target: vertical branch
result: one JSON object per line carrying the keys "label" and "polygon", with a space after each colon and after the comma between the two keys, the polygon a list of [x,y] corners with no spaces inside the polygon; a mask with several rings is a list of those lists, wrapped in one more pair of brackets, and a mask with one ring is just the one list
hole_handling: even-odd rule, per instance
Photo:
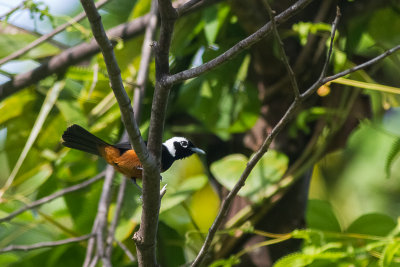
{"label": "vertical branch", "polygon": [[[140,65],[136,81],[137,86],[134,91],[133,101],[134,103],[133,107],[135,116],[136,123],[139,125],[140,123],[143,98],[145,94],[146,84],[148,76],[149,67],[151,60],[152,53],[152,49],[151,44],[154,38],[154,34],[157,26],[157,17],[158,9],[157,0],[152,1],[151,9],[149,15],[149,21],[146,27],[145,35],[144,40],[142,45]],[[125,192],[127,181],[126,179],[123,179],[120,184],[114,217],[108,232],[106,252],[107,257],[111,258],[112,251],[113,247],[112,244],[114,240],[114,236],[119,219],[119,215],[122,205],[122,203]],[[122,140],[127,140],[127,135],[125,130]]]}
{"label": "vertical branch", "polygon": [[[177,17],[177,12],[173,7],[170,0],[159,0],[158,3],[161,21],[159,41],[155,45],[156,83],[152,106],[148,143],[148,147],[150,154],[154,157],[159,167],[160,161],[163,129],[169,93],[171,85],[165,83],[164,79],[169,73],[169,52],[174,23]],[[143,185],[143,207],[140,227],[137,233],[135,233],[134,238],[137,248],[138,262],[140,266],[156,266],[156,236],[158,225],[158,218],[160,206],[160,175],[158,167],[156,173],[144,168]]]}

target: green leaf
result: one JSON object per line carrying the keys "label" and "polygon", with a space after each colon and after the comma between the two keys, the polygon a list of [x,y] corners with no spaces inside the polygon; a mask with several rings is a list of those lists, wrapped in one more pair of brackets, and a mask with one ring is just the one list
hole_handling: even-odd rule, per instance
{"label": "green leaf", "polygon": [[159,225],[158,233],[157,246],[157,253],[158,261],[164,266],[169,267],[182,266],[185,264],[186,260],[184,252],[184,246],[185,242],[184,238],[180,235],[172,228],[161,222]]}
{"label": "green leaf", "polygon": [[400,242],[394,240],[388,244],[385,248],[383,252],[383,256],[380,258],[379,262],[379,266],[383,267],[387,267],[392,266],[394,257],[399,250],[400,248]]}
{"label": "green leaf", "polygon": [[51,165],[49,164],[45,164],[43,165],[38,167],[28,172],[23,175],[18,177],[19,178],[15,180],[14,185],[16,188],[15,192],[16,194],[27,195],[34,192],[49,178],[53,171]]}
{"label": "green leaf", "polygon": [[289,267],[287,266],[294,267],[300,267],[307,266],[313,262],[313,259],[308,255],[306,255],[302,253],[293,253],[291,254],[286,256],[277,261],[273,266],[274,267]]}
{"label": "green leaf", "polygon": [[398,139],[395,139],[391,147],[387,157],[386,159],[385,168],[386,177],[389,178],[390,178],[391,174],[391,168],[397,156],[399,155],[400,151],[400,138],[396,138]]}
{"label": "green leaf", "polygon": [[[93,67],[73,66],[72,66],[68,68],[68,73],[67,71],[66,76],[70,79],[82,81],[88,81],[92,82],[95,75]],[[97,71],[97,81],[107,81],[109,80],[101,71]]]}
{"label": "green leaf", "polygon": [[0,257],[0,265],[3,266],[10,266],[15,265],[12,263],[15,263],[21,259],[21,257],[15,253],[5,253],[7,254],[2,254]]}
{"label": "green leaf", "polygon": [[[223,140],[227,140],[232,133],[244,132],[252,127],[258,118],[259,114],[260,101],[258,98],[258,90],[251,84],[241,80],[247,73],[249,61],[248,57],[239,56],[228,62],[221,68],[185,83],[180,90],[178,102],[179,111],[186,112],[204,124],[205,127],[217,135]],[[222,51],[212,51],[206,50],[203,56],[203,60],[207,60],[217,55]]]}
{"label": "green leaf", "polygon": [[374,12],[373,16],[369,18],[369,24],[368,26],[371,37],[374,39],[375,43],[386,48],[394,46],[400,43],[400,17],[397,11],[391,8],[383,8]]}
{"label": "green leaf", "polygon": [[73,122],[74,123],[85,126],[87,123],[86,124],[86,119],[84,114],[79,106],[78,102],[74,101],[59,100],[56,104],[57,107],[60,111],[63,116],[65,121],[69,124]]}
{"label": "green leaf", "polygon": [[95,183],[89,187],[63,196],[72,220],[73,220],[74,224],[74,230],[80,233],[86,233],[91,231],[96,214],[97,213],[98,203],[103,183]]}
{"label": "green leaf", "polygon": [[[191,204],[197,206],[197,198],[195,198],[202,189],[207,186],[208,179],[203,166],[198,156],[195,155],[188,158],[175,162],[169,170],[162,174],[163,178],[163,182],[167,183],[167,193],[163,198],[160,211],[160,219],[169,226],[181,234],[184,235],[186,231],[194,229],[193,222],[194,218],[191,217],[190,211],[193,208],[188,205]],[[219,206],[219,202],[212,202],[214,206]],[[214,214],[212,208],[210,215]],[[182,202],[185,202],[185,207],[183,206]],[[207,220],[210,216],[205,216]],[[189,206],[189,210],[185,208]],[[199,193],[201,197],[203,194]],[[195,202],[193,203],[192,197]]]}
{"label": "green leaf", "polygon": [[16,118],[22,115],[25,110],[27,106],[32,104],[35,98],[35,96],[31,91],[27,90],[23,90],[11,96],[0,102],[0,114],[2,114],[0,117],[0,125],[4,124],[9,120]]}
{"label": "green leaf", "polygon": [[[269,186],[279,180],[287,169],[288,164],[288,160],[287,156],[274,150],[269,150],[259,161],[250,174],[246,181],[246,185],[239,191],[239,195],[248,198],[254,202],[258,202],[263,200]],[[233,154],[213,163],[212,164],[210,169],[212,173],[220,183],[230,190],[231,190],[237,182],[245,168],[248,161],[246,156],[239,154]]]}
{"label": "green leaf", "polygon": [[189,207],[193,221],[195,221],[200,231],[205,232],[210,228],[219,210],[220,202],[219,197],[217,193],[212,187],[210,183],[208,183],[193,194],[191,198]]}
{"label": "green leaf", "polygon": [[390,216],[382,214],[376,213],[371,213],[363,215],[357,219],[348,227],[347,232],[354,233],[370,235],[383,236],[387,235],[396,227],[396,223]]}
{"label": "green leaf", "polygon": [[308,201],[308,204],[306,216],[306,221],[309,228],[317,229],[325,231],[341,232],[341,227],[329,202],[324,201],[320,200],[313,199]]}
{"label": "green leaf", "polygon": [[212,6],[203,11],[203,20],[205,21],[204,32],[209,45],[214,44],[217,37],[219,31],[226,18],[229,13],[230,9],[228,5],[222,5],[224,6],[218,5],[220,6]]}
{"label": "green leaf", "polygon": [[[19,34],[6,34],[2,33],[0,36],[0,58],[3,58],[24,47],[35,40],[37,38],[29,34],[17,33]],[[20,59],[35,59],[47,57],[57,54],[59,51],[59,49],[48,43],[44,43],[31,50],[21,57]]]}
{"label": "green leaf", "polygon": [[[193,176],[189,178],[185,179],[185,181],[177,188],[170,190],[163,200],[160,211],[160,213],[166,211],[175,206],[179,204],[189,198],[196,190],[200,190],[207,182],[207,176],[204,174],[200,174],[202,175]],[[170,187],[168,183],[168,188]]]}
{"label": "green leaf", "polygon": [[239,264],[240,264],[240,260],[237,256],[233,255],[227,259],[220,259],[213,262],[209,267],[228,267],[235,266]]}

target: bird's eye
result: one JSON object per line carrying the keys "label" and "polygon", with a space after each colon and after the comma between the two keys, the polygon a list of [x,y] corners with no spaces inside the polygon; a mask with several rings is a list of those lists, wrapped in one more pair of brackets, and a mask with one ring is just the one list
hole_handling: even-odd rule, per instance
{"label": "bird's eye", "polygon": [[186,141],[181,141],[180,143],[182,147],[186,148],[188,146],[188,142]]}

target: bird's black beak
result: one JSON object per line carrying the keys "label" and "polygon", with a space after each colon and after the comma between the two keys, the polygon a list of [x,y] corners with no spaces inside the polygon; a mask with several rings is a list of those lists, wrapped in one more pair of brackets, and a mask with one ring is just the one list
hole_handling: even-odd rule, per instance
{"label": "bird's black beak", "polygon": [[192,147],[189,149],[195,153],[202,154],[206,154],[204,150],[203,152],[203,150],[196,147]]}

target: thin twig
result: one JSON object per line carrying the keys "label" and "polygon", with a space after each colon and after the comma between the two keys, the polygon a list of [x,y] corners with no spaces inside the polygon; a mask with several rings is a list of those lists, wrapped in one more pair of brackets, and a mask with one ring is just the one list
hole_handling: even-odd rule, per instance
{"label": "thin twig", "polygon": [[92,260],[89,265],[89,267],[95,267],[97,265],[99,258],[100,257],[96,254]]}
{"label": "thin twig", "polygon": [[[215,68],[228,61],[246,49],[247,49],[268,35],[272,30],[272,24],[273,23],[269,22],[254,33],[239,42],[235,45],[219,56],[197,67],[191,69],[185,70],[165,78],[165,82],[169,84],[174,84],[189,79],[196,77],[210,70]],[[294,4],[282,13],[275,17],[275,21],[277,25],[278,25],[284,22],[294,15],[299,11],[305,8],[312,0],[299,0]]]}
{"label": "thin twig", "polygon": [[331,81],[347,75],[361,69],[365,69],[365,68],[377,63],[377,62],[394,53],[399,50],[400,50],[400,45],[398,45],[386,51],[380,55],[368,61],[354,67],[341,72],[331,76],[329,76],[323,79],[324,84]]}
{"label": "thin twig", "polygon": [[106,241],[106,254],[108,258],[111,258],[113,246],[112,245],[115,238],[114,237],[115,233],[119,220],[119,215],[121,210],[124,197],[127,183],[127,179],[123,178],[119,187],[117,199],[115,209],[114,216],[108,231],[108,235]]}
{"label": "thin twig", "polygon": [[136,258],[134,256],[126,246],[121,242],[117,240],[116,241],[118,245],[124,252],[132,262],[136,260]]}
{"label": "thin twig", "polygon": [[160,199],[162,199],[165,194],[167,190],[167,184],[165,184],[160,191]]}
{"label": "thin twig", "polygon": [[1,15],[0,16],[0,20],[2,20],[7,17],[9,16],[16,11],[21,8],[24,7],[25,3],[29,0],[25,0],[23,1],[18,5],[13,8],[5,13]]}
{"label": "thin twig", "polygon": [[292,86],[295,98],[299,98],[300,94],[298,86],[294,72],[290,64],[284,48],[284,45],[280,37],[277,27],[275,19],[275,11],[272,10],[268,2],[268,0],[263,0],[263,2],[266,8],[270,18],[270,20],[272,24],[273,32],[278,44],[278,47],[282,62],[283,62],[286,69],[288,73]]}
{"label": "thin twig", "polygon": [[182,16],[180,15],[186,12],[194,6],[198,4],[198,3],[204,1],[202,0],[190,0],[184,3],[184,4],[177,8],[176,9],[178,16]]}
{"label": "thin twig", "polygon": [[151,5],[150,16],[148,24],[146,28],[145,34],[142,46],[141,54],[141,58],[140,65],[136,81],[136,87],[134,90],[134,103],[133,107],[135,112],[135,118],[137,123],[140,124],[142,106],[142,102],[145,94],[149,70],[149,66],[151,61],[152,53],[152,43],[154,39],[154,36],[157,25],[158,19],[158,5],[157,1],[153,0]]}
{"label": "thin twig", "polygon": [[111,200],[112,187],[112,183],[115,172],[112,166],[108,165],[106,171],[105,178],[100,199],[98,206],[98,210],[96,218],[97,223],[96,232],[96,240],[97,250],[96,255],[103,261],[103,266],[110,267],[111,265],[111,258],[107,256],[105,249],[105,241],[106,241],[105,237],[107,230],[107,220],[109,208]]}
{"label": "thin twig", "polygon": [[321,72],[320,79],[323,79],[326,75],[329,64],[330,59],[332,54],[335,36],[339,20],[341,16],[340,10],[338,6],[337,7],[336,12],[336,16],[334,22],[332,23],[331,32],[330,44],[327,55],[326,59]]}
{"label": "thin twig", "polygon": [[84,260],[83,267],[89,267],[90,263],[91,263],[92,257],[96,242],[96,234],[98,222],[98,216],[96,216],[95,220],[94,220],[91,232],[92,233],[92,237],[89,239]]}
{"label": "thin twig", "polygon": [[[212,225],[209,230],[208,234],[204,243],[199,253],[194,261],[191,266],[199,266],[203,261],[207,253],[216,232],[222,223],[227,214],[229,210],[233,200],[239,191],[245,184],[245,182],[251,172],[255,166],[262,157],[268,150],[273,140],[281,131],[287,124],[291,119],[301,104],[306,98],[302,97],[296,97],[283,116],[280,120],[274,127],[271,132],[264,141],[261,147],[252,157],[248,162],[245,169],[241,175],[238,181],[223,201],[219,211]],[[336,29],[336,25],[338,22],[340,15],[337,11],[336,17],[334,21],[335,26],[332,26],[332,31]],[[329,63],[329,58],[331,54],[332,49],[330,46],[325,65]],[[332,39],[334,39],[335,32],[331,32]],[[330,45],[333,46],[333,40]],[[322,78],[318,79],[321,80]]]}
{"label": "thin twig", "polygon": [[[91,57],[100,52],[100,48],[94,39],[89,42],[84,42],[78,45],[68,49],[57,55],[52,57],[46,62],[34,69],[27,72],[16,75],[10,80],[0,85],[0,100],[1,100],[17,92],[22,89],[39,81],[53,74],[64,72],[67,68]],[[148,13],[145,15],[127,23],[119,25],[107,31],[107,35],[119,40],[128,40],[139,35],[144,31],[150,17]],[[217,2],[221,0],[215,0],[211,1],[205,1],[198,5],[195,6],[188,11],[191,11],[203,7],[211,2]],[[177,1],[173,4],[178,7],[184,3],[181,1]],[[182,15],[188,14],[186,12]]]}
{"label": "thin twig", "polygon": [[104,172],[100,173],[94,177],[81,183],[75,185],[61,190],[56,192],[51,195],[47,196],[33,202],[18,210],[11,213],[5,217],[1,218],[0,219],[0,223],[11,220],[12,219],[18,215],[28,210],[49,202],[66,194],[82,189],[103,178],[104,176]]}
{"label": "thin twig", "polygon": [[[85,18],[86,16],[85,12],[82,12],[76,16],[66,23],[63,24],[59,26],[48,34],[43,35],[29,44],[17,51],[11,54],[4,58],[0,59],[0,65],[2,65],[12,60],[20,57],[32,49],[43,43],[73,24],[78,22]],[[99,8],[106,4],[106,3],[110,1],[111,0],[103,0],[96,3],[96,7]]]}
{"label": "thin twig", "polygon": [[4,253],[14,251],[27,251],[31,250],[58,246],[71,243],[80,242],[88,239],[93,236],[91,235],[93,234],[89,234],[78,237],[72,238],[56,241],[42,242],[31,245],[11,245],[4,248],[0,249],[0,253]]}
{"label": "thin twig", "polygon": [[[0,85],[0,100],[8,96],[53,74],[63,72],[67,68],[95,55],[100,52],[100,48],[94,39],[89,42],[84,42],[78,45],[68,49],[53,57],[33,70],[14,76],[13,79]],[[149,15],[145,15],[127,23],[119,25],[107,31],[107,35],[112,36],[117,39],[126,40],[137,36],[143,32],[148,21]]]}

